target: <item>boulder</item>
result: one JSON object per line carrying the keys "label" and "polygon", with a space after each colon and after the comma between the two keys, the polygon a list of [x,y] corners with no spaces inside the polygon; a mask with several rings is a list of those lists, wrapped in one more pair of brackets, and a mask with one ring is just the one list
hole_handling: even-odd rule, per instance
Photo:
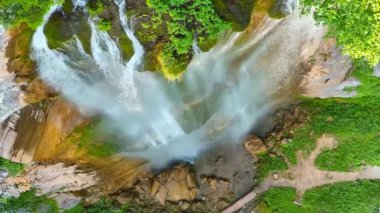
{"label": "boulder", "polygon": [[252,135],[245,141],[244,145],[245,149],[253,156],[256,156],[267,151],[267,148],[261,139],[254,135]]}
{"label": "boulder", "polygon": [[151,190],[150,191],[152,196],[162,204],[166,201],[176,202],[183,201],[191,201],[195,199],[197,195],[197,188],[194,176],[189,167],[184,165],[179,165],[170,170],[162,172],[155,177],[151,186]]}

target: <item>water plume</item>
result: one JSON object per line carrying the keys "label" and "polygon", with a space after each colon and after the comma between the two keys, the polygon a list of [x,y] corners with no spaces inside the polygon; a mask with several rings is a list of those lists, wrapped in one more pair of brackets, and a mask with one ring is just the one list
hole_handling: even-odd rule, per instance
{"label": "water plume", "polygon": [[322,30],[316,27],[310,17],[301,18],[296,14],[281,21],[267,19],[255,33],[244,39],[243,33],[228,33],[221,37],[217,45],[207,52],[197,51],[180,82],[167,82],[160,74],[141,70],[144,53],[144,49],[134,34],[128,19],[125,15],[125,0],[115,0],[115,4],[119,7],[120,24],[133,45],[134,54],[129,61],[124,61],[118,44],[108,34],[97,29],[93,20],[89,20],[92,31],[91,40],[91,55],[85,52],[79,39],[73,39],[61,50],[53,50],[49,48],[43,30],[50,16],[59,7],[54,5],[44,18],[44,22],[35,32],[32,42],[32,56],[37,63],[41,77],[69,100],[76,104],[84,113],[101,115],[108,127],[116,131],[125,149],[121,150],[127,156],[147,159],[155,167],[161,167],[176,159],[192,159],[202,151],[217,142],[236,142],[242,139],[260,120],[266,114],[290,95],[300,63],[307,58],[311,48],[321,40]]}

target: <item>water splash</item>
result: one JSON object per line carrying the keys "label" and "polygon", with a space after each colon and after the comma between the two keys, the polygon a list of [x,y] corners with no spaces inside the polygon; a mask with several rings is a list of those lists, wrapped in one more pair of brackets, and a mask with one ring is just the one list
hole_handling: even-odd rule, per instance
{"label": "water splash", "polygon": [[88,0],[72,0],[73,6],[73,11],[74,11],[80,8],[84,8],[86,5]]}
{"label": "water splash", "polygon": [[142,46],[135,36],[125,15],[125,0],[115,0],[115,4],[119,7],[120,22],[126,34],[133,44],[134,54],[130,61],[124,62],[117,44],[107,33],[98,30],[90,20],[92,30],[91,45],[92,55],[86,54],[79,40],[75,39],[67,43],[63,51],[49,49],[43,29],[51,14],[57,7],[53,7],[45,17],[44,22],[37,30],[33,37],[32,46],[32,54],[38,65],[41,77],[86,112],[100,114],[108,125],[118,131],[125,145],[126,155],[146,158],[155,166],[162,166],[174,159],[192,158],[215,142],[225,142],[238,141],[244,137],[258,121],[276,105],[287,98],[296,79],[299,64],[310,54],[308,50],[322,38],[322,30],[316,27],[311,17],[303,18],[294,15],[282,21],[268,19],[257,32],[245,41],[242,33],[231,33],[221,38],[218,44],[208,52],[196,54],[187,69],[181,82],[168,82],[156,73],[145,72],[140,69],[144,51]]}
{"label": "water splash", "polygon": [[0,123],[10,116],[14,112],[23,107],[23,104],[20,97],[21,93],[19,86],[14,82],[14,74],[7,73],[7,59],[5,55],[5,49],[7,45],[8,41],[8,37],[6,31],[4,27],[0,26]]}

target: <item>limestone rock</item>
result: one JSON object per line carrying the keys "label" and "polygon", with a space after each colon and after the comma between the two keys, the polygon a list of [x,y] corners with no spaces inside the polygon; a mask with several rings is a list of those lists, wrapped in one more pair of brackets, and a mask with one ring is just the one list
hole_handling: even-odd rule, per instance
{"label": "limestone rock", "polygon": [[374,69],[374,76],[379,77],[380,77],[380,62]]}
{"label": "limestone rock", "polygon": [[[23,176],[13,177],[9,177],[4,180],[0,185],[0,196],[9,197],[18,197],[21,193],[29,190],[33,188],[37,189],[37,195],[43,195],[52,193],[78,191],[93,186],[97,184],[96,173],[94,172],[85,173],[79,170],[78,170],[76,166],[72,166],[66,167],[63,163],[59,163],[54,165],[39,165],[37,164],[30,167],[25,171]],[[63,201],[66,199],[62,199],[62,203]]]}
{"label": "limestone rock", "polygon": [[61,99],[58,99],[52,102],[47,101],[36,104],[29,105],[18,111],[13,114],[0,125],[0,156],[9,160],[22,163],[29,163],[32,161],[48,160],[52,156],[54,156],[58,144],[79,124],[84,120],[76,108],[76,107]]}
{"label": "limestone rock", "polygon": [[163,204],[167,201],[177,202],[182,201],[191,201],[196,198],[197,194],[197,188],[194,176],[190,170],[189,166],[180,165],[170,170],[162,172],[154,178],[150,191],[152,196],[156,199]]}
{"label": "limestone rock", "polygon": [[349,57],[342,55],[340,51],[336,45],[336,41],[333,39],[327,39],[321,43],[320,47],[313,59],[311,66],[311,68],[304,77],[300,86],[305,96],[322,98],[339,97],[351,97],[356,95],[356,91],[345,91],[345,87],[354,87],[360,85],[360,83],[355,77],[348,77],[352,69],[352,63]]}
{"label": "limestone rock", "polygon": [[82,199],[70,193],[58,193],[52,196],[55,200],[56,200],[57,204],[60,209],[70,209],[74,207],[80,203],[81,200]]}
{"label": "limestone rock", "polygon": [[250,136],[244,144],[245,149],[251,154],[251,155],[256,156],[267,151],[267,148],[261,139],[256,136],[252,135],[253,136]]}

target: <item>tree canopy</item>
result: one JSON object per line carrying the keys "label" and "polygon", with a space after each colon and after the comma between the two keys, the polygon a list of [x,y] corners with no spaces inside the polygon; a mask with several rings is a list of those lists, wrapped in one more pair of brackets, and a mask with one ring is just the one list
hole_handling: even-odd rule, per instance
{"label": "tree canopy", "polygon": [[329,26],[329,36],[336,37],[338,44],[342,46],[343,52],[357,59],[365,59],[373,66],[380,62],[380,0],[301,0],[302,9],[304,13],[309,13],[314,7],[314,17],[317,22]]}
{"label": "tree canopy", "polygon": [[9,27],[18,25],[22,23],[27,23],[30,27],[35,28],[43,21],[43,16],[49,9],[52,4],[53,4],[54,0],[0,0],[0,24]]}

